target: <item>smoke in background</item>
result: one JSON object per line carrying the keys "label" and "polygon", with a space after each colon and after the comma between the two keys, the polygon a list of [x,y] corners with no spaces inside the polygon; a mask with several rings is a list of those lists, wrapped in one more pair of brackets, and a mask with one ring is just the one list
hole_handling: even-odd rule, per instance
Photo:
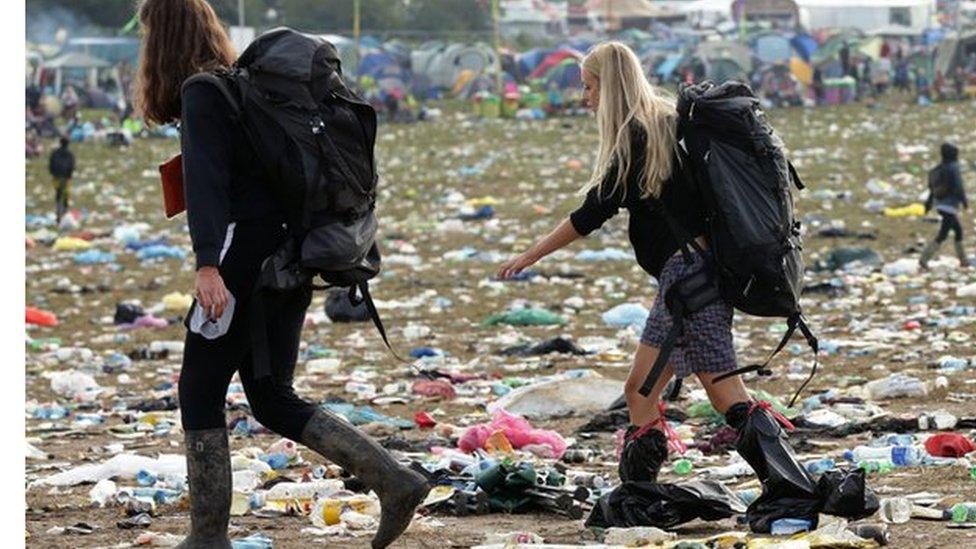
{"label": "smoke in background", "polygon": [[26,36],[28,41],[36,43],[55,43],[58,29],[66,29],[68,38],[85,35],[94,31],[89,21],[84,15],[59,6],[34,6],[29,2],[27,7],[26,28]]}

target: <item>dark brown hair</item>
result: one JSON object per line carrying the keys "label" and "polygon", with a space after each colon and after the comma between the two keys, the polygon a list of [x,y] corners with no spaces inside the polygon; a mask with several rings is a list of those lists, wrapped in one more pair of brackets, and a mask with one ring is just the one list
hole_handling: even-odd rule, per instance
{"label": "dark brown hair", "polygon": [[143,0],[138,11],[143,39],[135,95],[137,108],[149,123],[163,124],[178,120],[181,114],[181,85],[187,78],[199,72],[229,67],[237,57],[233,46],[221,22],[212,8],[205,0]]}

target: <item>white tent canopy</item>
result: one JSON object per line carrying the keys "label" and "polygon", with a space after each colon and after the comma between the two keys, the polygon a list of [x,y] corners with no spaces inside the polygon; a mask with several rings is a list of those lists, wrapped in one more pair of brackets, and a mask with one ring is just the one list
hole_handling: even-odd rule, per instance
{"label": "white tent canopy", "polygon": [[84,70],[87,74],[87,86],[93,88],[97,85],[98,70],[107,69],[112,67],[111,63],[81,52],[70,52],[50,60],[44,62],[41,68],[55,72],[54,88],[56,95],[61,93],[65,70]]}
{"label": "white tent canopy", "polygon": [[930,25],[936,12],[936,0],[795,0],[798,7],[800,21],[803,26],[812,30],[826,28],[856,28],[867,32],[895,25],[905,27],[920,33]]}

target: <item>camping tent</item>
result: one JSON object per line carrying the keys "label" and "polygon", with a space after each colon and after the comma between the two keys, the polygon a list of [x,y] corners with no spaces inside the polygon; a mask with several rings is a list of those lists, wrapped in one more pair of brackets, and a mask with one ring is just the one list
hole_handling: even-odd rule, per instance
{"label": "camping tent", "polygon": [[450,89],[455,85],[461,73],[467,69],[477,74],[494,70],[498,63],[497,56],[491,48],[485,45],[445,44],[438,42],[430,42],[425,44],[418,50],[414,50],[411,55],[411,66],[413,74],[425,76],[430,86],[435,89]]}
{"label": "camping tent", "polygon": [[935,64],[935,70],[944,75],[948,75],[953,73],[957,67],[961,66],[965,67],[971,55],[976,55],[976,30],[971,30],[960,35],[951,37],[943,41],[938,48],[938,54]]}
{"label": "camping tent", "polygon": [[706,60],[725,59],[730,60],[747,72],[751,70],[752,64],[752,51],[747,47],[734,41],[714,40],[700,43],[695,51],[695,55]]}
{"label": "camping tent", "polygon": [[813,37],[808,34],[802,33],[797,33],[791,40],[792,47],[803,60],[809,63],[819,47],[819,43]]}
{"label": "camping tent", "polygon": [[84,72],[87,88],[97,88],[98,74],[100,70],[111,68],[111,63],[84,53],[76,52],[70,52],[44,62],[42,66],[42,70],[54,72],[54,93],[60,95],[65,74],[73,72]]}
{"label": "camping tent", "polygon": [[578,62],[582,60],[582,55],[577,51],[567,48],[562,48],[551,53],[544,58],[528,76],[531,79],[543,77],[553,67],[568,59]]}
{"label": "camping tent", "polygon": [[753,43],[753,50],[757,59],[764,63],[775,63],[788,61],[793,55],[793,48],[790,39],[780,34],[771,33],[757,36]]}
{"label": "camping tent", "polygon": [[561,90],[574,89],[580,88],[582,83],[580,67],[579,63],[573,58],[567,58],[551,68],[546,74],[544,78],[544,85],[546,89],[554,86]]}

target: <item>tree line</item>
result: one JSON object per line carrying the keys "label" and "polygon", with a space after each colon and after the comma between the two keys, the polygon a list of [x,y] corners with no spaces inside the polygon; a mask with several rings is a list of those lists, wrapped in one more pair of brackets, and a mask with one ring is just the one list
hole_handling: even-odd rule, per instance
{"label": "tree line", "polygon": [[[491,10],[489,0],[361,0],[361,30],[368,32],[401,31],[425,31],[429,33],[482,33],[491,29]],[[101,35],[118,35],[134,15],[138,4],[138,0],[26,0],[28,38],[51,39],[47,36],[39,37],[30,34],[44,34],[59,25],[74,33],[101,31]],[[354,0],[245,0],[245,19],[248,26],[265,27],[283,24],[310,31],[348,33],[353,29]],[[238,20],[238,0],[209,0],[217,13],[228,25],[236,25]]]}

